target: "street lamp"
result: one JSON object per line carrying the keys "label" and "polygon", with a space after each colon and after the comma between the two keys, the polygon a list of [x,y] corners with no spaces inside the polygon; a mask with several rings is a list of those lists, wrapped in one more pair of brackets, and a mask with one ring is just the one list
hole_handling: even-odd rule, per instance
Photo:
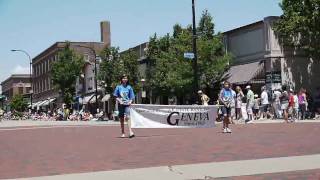
{"label": "street lamp", "polygon": [[94,63],[95,81],[95,95],[96,103],[95,101],[96,107],[96,112],[98,108],[98,100],[97,95],[98,97],[98,93],[97,88],[98,90],[97,83],[97,56],[95,50],[91,47],[79,45],[75,45],[76,47],[80,47],[88,49],[94,54],[94,61],[95,59]]}
{"label": "street lamp", "polygon": [[13,49],[10,51],[15,52],[21,52],[28,56],[30,63],[30,75],[29,79],[30,77],[31,90],[29,91],[30,95],[30,100],[31,110],[32,108],[32,102],[33,86],[32,71],[32,60],[30,55],[26,51],[18,49]]}

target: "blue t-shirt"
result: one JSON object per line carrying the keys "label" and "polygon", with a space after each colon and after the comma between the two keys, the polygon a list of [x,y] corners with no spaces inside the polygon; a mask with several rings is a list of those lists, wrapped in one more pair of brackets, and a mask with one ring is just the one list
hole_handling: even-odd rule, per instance
{"label": "blue t-shirt", "polygon": [[124,86],[121,84],[122,85],[118,85],[115,90],[113,94],[115,97],[120,98],[121,98],[122,102],[125,104],[127,104],[129,101],[134,99],[135,97],[133,90],[133,89],[130,85]]}

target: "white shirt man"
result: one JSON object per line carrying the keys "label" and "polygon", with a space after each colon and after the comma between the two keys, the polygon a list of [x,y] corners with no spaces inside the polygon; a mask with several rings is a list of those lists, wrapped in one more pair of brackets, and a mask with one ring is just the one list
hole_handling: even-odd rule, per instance
{"label": "white shirt man", "polygon": [[271,115],[268,112],[269,103],[269,99],[267,91],[265,88],[265,87],[262,88],[261,99],[261,111],[263,116],[260,117],[262,118],[266,118],[269,116],[267,115]]}
{"label": "white shirt man", "polygon": [[274,103],[273,104],[274,109],[276,117],[277,118],[282,118],[281,104],[280,101],[281,92],[279,90],[275,90],[273,94]]}
{"label": "white shirt man", "polygon": [[268,97],[269,99],[267,91],[265,89],[261,94],[261,104],[264,105],[268,105],[269,103]]}

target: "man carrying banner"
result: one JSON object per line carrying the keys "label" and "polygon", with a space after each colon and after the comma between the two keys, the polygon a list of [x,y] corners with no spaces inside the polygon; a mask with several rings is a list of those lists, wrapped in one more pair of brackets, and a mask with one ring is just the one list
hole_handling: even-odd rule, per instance
{"label": "man carrying banner", "polygon": [[124,124],[124,120],[126,120],[128,122],[129,132],[129,138],[131,138],[135,136],[131,128],[130,111],[130,104],[131,106],[133,100],[135,97],[133,90],[133,89],[129,84],[127,75],[123,75],[121,78],[121,84],[117,86],[115,90],[113,95],[116,97],[116,100],[118,103],[119,118],[120,118],[122,138],[125,138]]}
{"label": "man carrying banner", "polygon": [[234,97],[232,91],[230,87],[230,83],[227,81],[225,81],[224,84],[224,86],[221,91],[219,95],[219,100],[222,105],[223,105],[221,108],[224,118],[223,121],[223,133],[230,133],[232,132],[230,128],[229,128],[231,113],[231,104]]}

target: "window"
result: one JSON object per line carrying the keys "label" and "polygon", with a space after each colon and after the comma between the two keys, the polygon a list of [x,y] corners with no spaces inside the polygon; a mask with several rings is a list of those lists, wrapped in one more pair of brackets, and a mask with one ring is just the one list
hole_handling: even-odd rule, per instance
{"label": "window", "polygon": [[47,81],[48,85],[47,83],[48,89],[49,91],[51,88],[51,80],[49,76],[48,78],[48,83]]}
{"label": "window", "polygon": [[45,70],[45,66],[43,61],[42,66],[42,74],[44,74]]}
{"label": "window", "polygon": [[37,92],[38,93],[40,93],[41,89],[39,88],[41,88],[40,81],[38,81],[37,85],[38,83]]}
{"label": "window", "polygon": [[48,90],[47,89],[47,79],[44,79],[44,91]]}
{"label": "window", "polygon": [[51,67],[53,62],[53,57],[51,57],[49,61],[48,68],[49,71],[51,71]]}
{"label": "window", "polygon": [[18,87],[18,94],[24,94],[23,89],[25,88],[21,87]]}
{"label": "window", "polygon": [[45,80],[43,78],[42,83],[42,92],[46,91],[45,90]]}
{"label": "window", "polygon": [[26,93],[30,93],[31,89],[31,87],[27,87],[26,89]]}
{"label": "window", "polygon": [[84,59],[87,63],[88,62],[90,61],[90,57],[89,54],[84,54]]}
{"label": "window", "polygon": [[44,61],[44,73],[48,72],[47,71],[47,61]]}
{"label": "window", "polygon": [[50,71],[50,66],[51,56],[50,59],[47,60],[47,72]]}

